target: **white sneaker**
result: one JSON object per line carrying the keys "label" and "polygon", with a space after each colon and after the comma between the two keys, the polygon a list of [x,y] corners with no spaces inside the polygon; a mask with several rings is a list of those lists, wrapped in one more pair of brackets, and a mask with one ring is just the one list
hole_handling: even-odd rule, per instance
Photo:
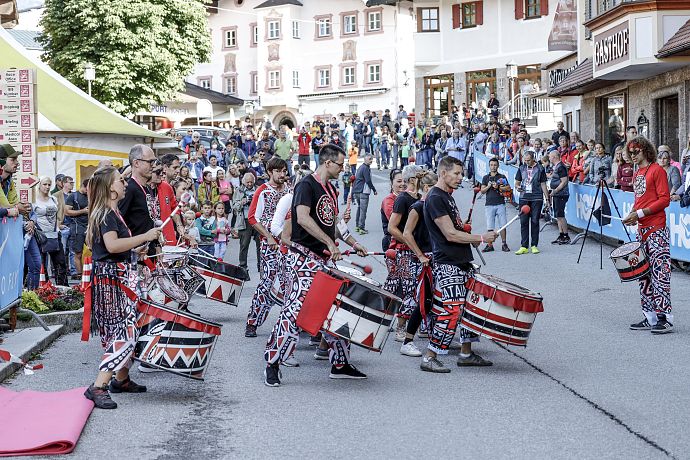
{"label": "white sneaker", "polygon": [[292,355],[288,357],[288,358],[281,362],[281,364],[287,367],[299,367],[299,363],[293,355]]}
{"label": "white sneaker", "polygon": [[395,341],[398,342],[404,342],[404,341],[406,337],[406,330],[403,328],[399,328],[401,329],[396,329],[395,337]]}
{"label": "white sneaker", "polygon": [[413,357],[418,357],[422,356],[422,352],[418,349],[414,343],[415,342],[408,342],[407,344],[403,344],[400,349],[400,353],[403,355]]}
{"label": "white sneaker", "polygon": [[158,368],[140,363],[137,368],[140,372],[145,373],[165,372],[163,370]]}

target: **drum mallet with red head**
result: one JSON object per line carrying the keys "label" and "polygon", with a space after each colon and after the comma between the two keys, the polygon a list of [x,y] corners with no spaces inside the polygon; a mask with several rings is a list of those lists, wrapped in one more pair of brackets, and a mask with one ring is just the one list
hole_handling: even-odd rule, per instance
{"label": "drum mallet with red head", "polygon": [[494,232],[498,234],[504,230],[510,225],[514,222],[523,214],[529,214],[531,210],[531,209],[528,205],[524,205],[520,208],[520,212],[503,226],[499,229]]}
{"label": "drum mallet with red head", "polygon": [[480,187],[476,187],[473,189],[474,193],[473,197],[466,222],[471,225],[472,220],[472,216],[473,210],[476,200],[477,197],[481,190],[481,188]]}
{"label": "drum mallet with red head", "polygon": [[[386,253],[382,252],[368,252],[367,251],[366,256],[386,256]],[[356,254],[358,253],[354,250],[347,250],[341,253],[345,256]]]}
{"label": "drum mallet with red head", "polygon": [[[348,258],[343,257],[341,260],[351,265],[360,269],[366,274],[370,274],[374,271],[370,265],[366,265],[355,262]],[[323,252],[325,256],[330,257],[331,255],[330,251],[326,250],[323,251]]]}
{"label": "drum mallet with red head", "polygon": [[173,216],[179,212],[183,204],[187,204],[191,201],[192,197],[191,192],[186,192],[181,195],[180,201],[176,207],[173,210],[166,220],[161,223],[160,228],[162,229],[169,223]]}

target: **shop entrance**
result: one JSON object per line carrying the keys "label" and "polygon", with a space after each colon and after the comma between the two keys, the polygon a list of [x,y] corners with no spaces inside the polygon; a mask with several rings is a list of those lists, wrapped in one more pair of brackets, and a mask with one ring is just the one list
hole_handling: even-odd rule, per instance
{"label": "shop entrance", "polygon": [[677,95],[669,98],[657,99],[657,119],[659,119],[657,137],[659,145],[668,145],[676,158],[680,155],[679,148],[679,100]]}

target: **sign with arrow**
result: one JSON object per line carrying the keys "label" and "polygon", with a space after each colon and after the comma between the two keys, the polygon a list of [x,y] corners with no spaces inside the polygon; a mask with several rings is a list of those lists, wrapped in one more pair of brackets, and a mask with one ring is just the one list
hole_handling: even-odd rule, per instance
{"label": "sign with arrow", "polygon": [[19,181],[20,185],[24,188],[32,188],[38,184],[39,183],[39,179],[36,175],[30,174],[28,176],[22,177]]}

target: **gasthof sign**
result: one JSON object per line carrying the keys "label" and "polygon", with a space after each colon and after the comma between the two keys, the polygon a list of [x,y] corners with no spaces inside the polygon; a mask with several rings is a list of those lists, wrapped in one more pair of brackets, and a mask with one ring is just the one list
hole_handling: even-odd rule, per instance
{"label": "gasthof sign", "polygon": [[630,45],[629,24],[627,21],[603,33],[595,36],[594,51],[594,71],[600,71],[630,59]]}

